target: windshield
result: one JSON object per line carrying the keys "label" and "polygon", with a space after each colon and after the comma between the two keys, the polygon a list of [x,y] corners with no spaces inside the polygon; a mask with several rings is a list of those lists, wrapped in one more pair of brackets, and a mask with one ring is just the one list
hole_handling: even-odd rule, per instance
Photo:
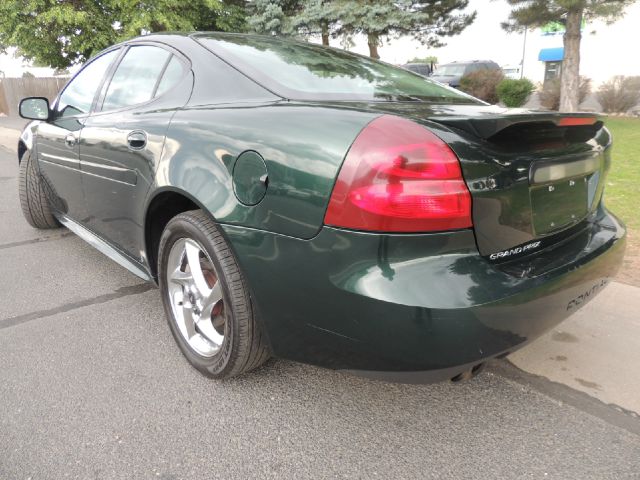
{"label": "windshield", "polygon": [[435,70],[434,75],[437,76],[460,76],[464,75],[466,65],[451,65],[444,65],[440,66]]}
{"label": "windshield", "polygon": [[194,38],[222,58],[262,85],[285,98],[305,100],[423,101],[445,103],[479,103],[475,99],[455,90],[440,85],[412,72],[348,52],[312,44],[285,40],[268,37],[225,34],[195,34]]}

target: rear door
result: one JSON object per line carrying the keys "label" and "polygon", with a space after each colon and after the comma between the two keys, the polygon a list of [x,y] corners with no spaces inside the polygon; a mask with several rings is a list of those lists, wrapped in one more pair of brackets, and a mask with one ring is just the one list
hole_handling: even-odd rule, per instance
{"label": "rear door", "polygon": [[49,189],[53,196],[51,200],[54,206],[63,213],[76,220],[82,222],[86,214],[79,162],[79,143],[84,125],[93,104],[97,92],[110,67],[118,56],[119,48],[105,53],[91,61],[77,74],[65,88],[54,105],[52,121],[39,123],[36,142],[36,151],[41,174],[49,185]]}
{"label": "rear door", "polygon": [[87,209],[90,213],[88,227],[136,260],[141,260],[142,242],[144,236],[143,213],[145,197],[153,181],[155,171],[163,149],[166,132],[176,108],[182,107],[188,100],[193,84],[188,61],[170,48],[159,44],[135,44],[128,47],[111,77],[104,85],[95,113],[85,120],[79,151]]}

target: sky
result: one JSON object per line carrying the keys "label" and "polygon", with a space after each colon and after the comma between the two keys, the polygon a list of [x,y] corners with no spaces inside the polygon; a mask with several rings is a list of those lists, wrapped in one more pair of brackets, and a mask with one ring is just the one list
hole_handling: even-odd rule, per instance
{"label": "sky", "polygon": [[[522,57],[523,34],[508,34],[500,27],[500,23],[508,18],[509,8],[505,0],[471,0],[469,9],[478,11],[476,21],[457,36],[444,39],[446,46],[436,49],[431,49],[410,38],[391,39],[390,43],[385,42],[380,51],[381,59],[394,64],[402,64],[411,58],[435,55],[441,63],[457,60],[486,59],[495,60],[500,66],[519,64]],[[626,9],[626,16],[611,26],[598,22],[589,23],[583,33],[581,53],[581,73],[591,77],[597,83],[608,79],[614,75],[640,75],[640,60],[635,52],[629,53],[629,46],[640,46],[640,1]],[[544,65],[536,59],[540,48],[562,46],[562,36],[542,37],[538,29],[528,33],[525,60],[525,75],[535,81],[541,81],[544,73]],[[22,61],[6,56],[0,56],[0,70],[4,70],[7,76],[21,76],[23,69]],[[367,55],[368,49],[364,37],[355,37],[356,45],[352,50]],[[51,70],[33,71],[37,75],[51,75]],[[332,40],[332,46],[340,47],[338,40]]]}
{"label": "sky", "polygon": [[[392,39],[391,44],[384,44],[379,50],[382,60],[395,64],[402,64],[415,57],[436,56],[440,64],[456,60],[490,59],[502,66],[519,64],[522,58],[523,44],[523,34],[508,34],[501,28],[500,23],[507,19],[510,9],[505,0],[471,0],[469,8],[478,12],[475,22],[465,29],[460,35],[444,39],[446,46],[435,49],[431,49],[410,38]],[[626,15],[620,20],[609,26],[599,21],[589,23],[584,30],[581,48],[581,72],[594,79],[596,83],[609,79],[612,75],[640,75],[640,56],[629,51],[630,46],[640,47],[640,1],[626,9]],[[556,47],[562,46],[562,36],[543,37],[538,29],[528,33],[525,60],[525,75],[535,81],[542,81],[544,72],[544,65],[536,59],[541,48]],[[357,39],[357,46],[351,50],[364,54],[369,54],[365,39]]]}

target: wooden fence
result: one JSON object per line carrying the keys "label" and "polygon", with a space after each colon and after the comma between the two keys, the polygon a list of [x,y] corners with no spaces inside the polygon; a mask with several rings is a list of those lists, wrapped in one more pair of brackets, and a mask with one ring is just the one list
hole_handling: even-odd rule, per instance
{"label": "wooden fence", "polygon": [[17,116],[19,103],[22,98],[32,96],[39,96],[48,98],[50,103],[66,83],[69,78],[48,77],[50,78],[8,78],[0,79],[0,111],[8,116]]}

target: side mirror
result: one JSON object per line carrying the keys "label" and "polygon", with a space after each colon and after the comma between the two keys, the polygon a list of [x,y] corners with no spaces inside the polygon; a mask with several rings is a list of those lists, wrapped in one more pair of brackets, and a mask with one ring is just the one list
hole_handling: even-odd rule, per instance
{"label": "side mirror", "polygon": [[50,111],[48,99],[43,97],[29,97],[21,100],[19,106],[19,115],[23,118],[33,120],[48,120],[50,117]]}

